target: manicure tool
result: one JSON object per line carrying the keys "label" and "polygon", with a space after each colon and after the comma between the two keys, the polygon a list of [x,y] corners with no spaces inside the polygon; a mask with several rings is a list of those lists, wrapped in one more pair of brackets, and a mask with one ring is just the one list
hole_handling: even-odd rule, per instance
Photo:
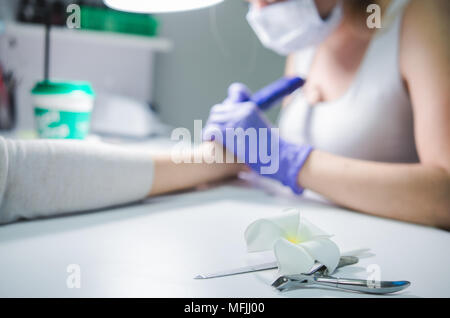
{"label": "manicure tool", "polygon": [[315,272],[311,271],[310,273],[304,274],[280,276],[271,285],[281,292],[292,288],[296,288],[317,285],[331,287],[344,290],[373,294],[386,294],[400,291],[408,287],[411,283],[408,281],[374,281],[359,279],[351,279],[328,276],[326,272],[317,271]]}
{"label": "manicure tool", "polygon": [[275,102],[284,97],[290,94],[302,86],[305,82],[302,78],[298,77],[283,77],[263,88],[257,92],[253,94],[250,100],[256,104],[262,110],[266,110],[275,104]]}
{"label": "manicure tool", "polygon": [[[253,265],[219,272],[201,275],[197,275],[194,279],[205,279],[221,277],[254,272],[272,269],[277,269],[278,267],[277,262],[271,262],[257,265]],[[341,267],[355,264],[358,262],[358,258],[354,256],[341,256],[339,263],[337,267]],[[317,262],[316,262],[308,274],[312,274],[321,271],[326,271],[325,266]]]}

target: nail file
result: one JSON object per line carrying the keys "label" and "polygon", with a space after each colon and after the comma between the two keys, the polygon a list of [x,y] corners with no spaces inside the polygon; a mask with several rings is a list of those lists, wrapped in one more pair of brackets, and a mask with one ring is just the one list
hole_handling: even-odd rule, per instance
{"label": "nail file", "polygon": [[[256,265],[252,265],[223,271],[213,273],[198,275],[193,279],[207,279],[221,277],[230,276],[234,275],[254,272],[273,269],[277,269],[278,267],[277,262],[270,262]],[[355,264],[358,262],[358,258],[354,256],[342,256],[339,261],[338,268],[341,267]],[[314,272],[321,269],[316,267],[312,267]]]}
{"label": "nail file", "polygon": [[277,101],[288,95],[292,93],[299,88],[303,86],[306,81],[299,77],[283,77],[263,88],[257,92],[253,94],[250,100],[254,102],[262,110],[266,110],[275,105]]}

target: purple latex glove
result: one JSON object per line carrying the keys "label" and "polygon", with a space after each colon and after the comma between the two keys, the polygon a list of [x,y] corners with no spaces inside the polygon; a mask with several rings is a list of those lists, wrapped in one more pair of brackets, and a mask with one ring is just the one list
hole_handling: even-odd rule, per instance
{"label": "purple latex glove", "polygon": [[298,175],[312,149],[311,145],[299,145],[288,142],[279,137],[278,129],[272,126],[255,103],[249,101],[251,94],[247,87],[240,83],[233,83],[228,90],[228,97],[222,104],[218,104],[212,107],[209,118],[203,133],[204,140],[214,140],[224,145],[228,151],[234,154],[241,162],[245,162],[250,168],[259,174],[275,179],[292,189],[294,193],[301,194],[304,189],[298,185],[297,180]]}

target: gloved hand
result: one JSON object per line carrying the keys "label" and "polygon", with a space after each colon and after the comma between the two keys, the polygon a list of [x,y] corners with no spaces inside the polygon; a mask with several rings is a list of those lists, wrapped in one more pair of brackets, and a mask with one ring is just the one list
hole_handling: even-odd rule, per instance
{"label": "gloved hand", "polygon": [[233,83],[228,90],[228,97],[222,104],[218,104],[212,107],[203,135],[204,140],[214,140],[224,145],[227,150],[235,155],[241,162],[245,162],[251,169],[260,174],[277,180],[292,189],[294,193],[301,194],[304,189],[297,184],[298,174],[312,150],[311,145],[299,145],[288,142],[279,137],[278,128],[273,128],[255,103],[249,101],[251,94],[247,87],[240,83]]}

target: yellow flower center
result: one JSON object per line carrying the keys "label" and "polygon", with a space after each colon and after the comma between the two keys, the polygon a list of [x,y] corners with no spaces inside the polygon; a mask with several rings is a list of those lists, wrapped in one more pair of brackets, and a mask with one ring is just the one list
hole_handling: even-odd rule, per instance
{"label": "yellow flower center", "polygon": [[300,243],[300,239],[298,237],[294,236],[288,236],[286,239],[290,242],[294,244],[298,244]]}

